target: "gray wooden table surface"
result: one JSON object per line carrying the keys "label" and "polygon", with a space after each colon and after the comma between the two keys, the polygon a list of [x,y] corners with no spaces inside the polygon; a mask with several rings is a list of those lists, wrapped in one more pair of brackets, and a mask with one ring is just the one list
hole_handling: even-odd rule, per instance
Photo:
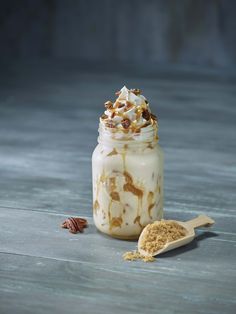
{"label": "gray wooden table surface", "polygon": [[[236,145],[235,136],[236,114],[236,77],[232,74],[203,71],[161,69],[157,74],[133,72],[129,69],[109,71],[102,71],[102,67],[96,70],[78,66],[42,63],[37,65],[5,67],[0,74],[0,295],[0,314],[31,313],[213,313],[236,313],[236,232],[235,228],[236,180]],[[116,90],[124,86],[141,88],[150,102],[153,111],[160,117],[160,143],[165,153],[165,218],[188,220],[204,212],[217,221],[210,230],[200,229],[195,241],[187,246],[161,256],[153,263],[122,261],[122,253],[135,249],[137,243],[112,239],[97,232],[92,221],[91,170],[91,155],[96,143],[97,136],[98,118],[102,111],[104,101],[113,97]],[[87,217],[90,226],[83,234],[73,235],[58,226],[64,219],[72,215]]]}

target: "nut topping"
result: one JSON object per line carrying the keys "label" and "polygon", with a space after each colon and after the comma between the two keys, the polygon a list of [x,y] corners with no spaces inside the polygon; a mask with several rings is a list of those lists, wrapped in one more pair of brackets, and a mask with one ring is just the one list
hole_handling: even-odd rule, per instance
{"label": "nut topping", "polygon": [[125,106],[125,104],[121,103],[118,102],[118,104],[117,108],[121,108]]}
{"label": "nut topping", "polygon": [[150,118],[150,114],[148,110],[146,108],[142,113],[142,117],[146,120],[148,121]]}
{"label": "nut topping", "polygon": [[101,116],[100,121],[105,127],[110,129],[115,138],[117,133],[118,134],[121,130],[123,134],[127,133],[137,133],[142,131],[142,128],[146,127],[149,125],[154,127],[157,132],[157,117],[151,113],[148,100],[141,94],[141,90],[137,88],[128,89],[124,86],[122,89],[116,92],[117,97],[115,101],[110,101],[105,102],[105,107],[106,109],[103,115]]}
{"label": "nut topping", "polygon": [[123,119],[121,122],[122,125],[124,129],[128,129],[131,123],[131,121],[130,120],[126,118],[127,119]]}
{"label": "nut topping", "polygon": [[113,103],[110,101],[106,101],[108,102],[104,102],[106,103],[104,104],[106,109],[110,109],[113,108]]}
{"label": "nut topping", "polygon": [[111,128],[115,128],[115,126],[112,120],[108,120],[105,125],[107,127]]}
{"label": "nut topping", "polygon": [[132,108],[133,106],[133,105],[130,101],[126,101],[126,108],[125,109],[126,111]]}
{"label": "nut topping", "polygon": [[141,94],[141,90],[137,88],[133,89],[130,89],[130,92],[134,93],[136,95],[140,95]]}
{"label": "nut topping", "polygon": [[106,113],[102,114],[101,119],[107,119],[109,117],[105,114]]}

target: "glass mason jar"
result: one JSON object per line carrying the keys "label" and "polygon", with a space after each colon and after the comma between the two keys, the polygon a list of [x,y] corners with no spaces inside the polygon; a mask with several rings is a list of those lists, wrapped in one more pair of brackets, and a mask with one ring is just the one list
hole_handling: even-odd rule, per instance
{"label": "glass mason jar", "polygon": [[109,128],[100,123],[99,130],[98,144],[93,153],[92,160],[93,184],[93,216],[96,227],[102,232],[117,238],[126,239],[137,239],[145,226],[150,223],[163,217],[163,155],[162,150],[158,144],[157,130],[152,126],[148,126],[142,129],[141,133],[128,134]]}

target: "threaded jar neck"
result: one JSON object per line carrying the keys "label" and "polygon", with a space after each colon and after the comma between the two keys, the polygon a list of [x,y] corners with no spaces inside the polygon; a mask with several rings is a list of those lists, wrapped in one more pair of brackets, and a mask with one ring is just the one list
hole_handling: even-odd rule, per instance
{"label": "threaded jar neck", "polygon": [[122,146],[126,144],[137,146],[148,143],[152,143],[154,144],[158,142],[157,130],[157,126],[155,125],[150,125],[140,129],[140,132],[133,132],[129,130],[126,133],[122,130],[115,128],[110,128],[105,126],[105,125],[101,123],[100,122],[98,131],[99,133],[98,142],[101,143],[114,144],[112,145]]}

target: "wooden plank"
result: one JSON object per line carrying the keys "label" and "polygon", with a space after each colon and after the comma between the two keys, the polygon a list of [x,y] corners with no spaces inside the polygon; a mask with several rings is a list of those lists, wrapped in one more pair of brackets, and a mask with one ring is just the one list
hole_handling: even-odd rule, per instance
{"label": "wooden plank", "polygon": [[[138,263],[123,262],[121,266],[117,259],[114,264],[107,267],[96,262],[78,262],[56,260],[16,255],[0,254],[1,263],[0,308],[3,313],[9,313],[17,308],[17,313],[31,313],[32,309],[37,313],[64,313],[68,310],[72,313],[102,313],[106,312],[121,313],[127,312],[136,313],[155,313],[159,311],[165,313],[220,313],[234,313],[235,305],[235,292],[230,270],[226,268],[220,277],[218,276],[215,261],[212,261],[212,265],[198,271],[200,265],[196,262],[192,262],[190,267],[186,269],[182,267],[187,265],[172,259],[171,263],[174,267],[169,268],[170,264],[166,264],[166,260],[161,259],[156,263],[142,266]],[[222,285],[225,289],[222,295]],[[106,254],[102,260],[106,260]]]}
{"label": "wooden plank", "polygon": [[[96,230],[91,218],[88,218],[89,224],[89,228],[82,234],[73,235],[64,229],[60,228],[60,224],[64,221],[65,215],[24,210],[14,210],[2,209],[0,213],[0,218],[2,223],[1,232],[1,252],[6,253],[19,254],[69,261],[77,261],[85,263],[99,265],[108,269],[113,269],[114,265],[121,267],[124,271],[128,264],[122,260],[122,254],[128,250],[132,250],[136,248],[137,243],[132,241],[123,241],[114,239],[103,235]],[[193,243],[174,252],[166,253],[161,261],[158,265],[152,264],[147,266],[154,271],[161,271],[162,266],[181,274],[186,271],[191,273],[191,276],[198,277],[199,273],[212,270],[211,276],[216,275],[223,262],[230,276],[233,276],[233,271],[236,267],[234,261],[235,255],[236,235],[234,226],[236,219],[232,217],[229,219],[222,219],[223,223],[212,228],[208,232],[204,233],[204,228],[199,231],[197,239]],[[140,267],[145,271],[146,264],[141,262]],[[199,262],[201,267],[195,267]],[[11,219],[9,224],[9,218],[11,214]],[[230,227],[226,229],[225,226]]]}
{"label": "wooden plank", "polygon": [[[137,79],[130,70],[102,73],[83,72],[71,64],[67,69],[63,65],[50,70],[43,67],[11,68],[11,76],[5,76],[0,85],[0,218],[1,222],[0,237],[0,313],[40,313],[102,313],[106,312],[121,313],[231,313],[235,312],[236,240],[235,225],[236,221],[235,208],[236,199],[235,190],[236,179],[235,146],[235,77],[224,74],[216,76],[212,73],[179,72],[162,69],[158,76],[144,72]],[[142,87],[150,101],[151,107],[160,117],[160,138],[165,154],[165,218],[187,220],[201,213],[209,214],[217,223],[208,233],[200,228],[196,240],[188,246],[161,256],[154,263],[124,262],[121,255],[126,251],[135,249],[136,243],[112,239],[99,233],[92,222],[91,169],[91,154],[96,143],[98,118],[102,110],[104,101],[112,97],[114,93],[126,80],[127,86]],[[58,226],[69,215],[87,216],[90,225],[84,234],[73,235]]]}

